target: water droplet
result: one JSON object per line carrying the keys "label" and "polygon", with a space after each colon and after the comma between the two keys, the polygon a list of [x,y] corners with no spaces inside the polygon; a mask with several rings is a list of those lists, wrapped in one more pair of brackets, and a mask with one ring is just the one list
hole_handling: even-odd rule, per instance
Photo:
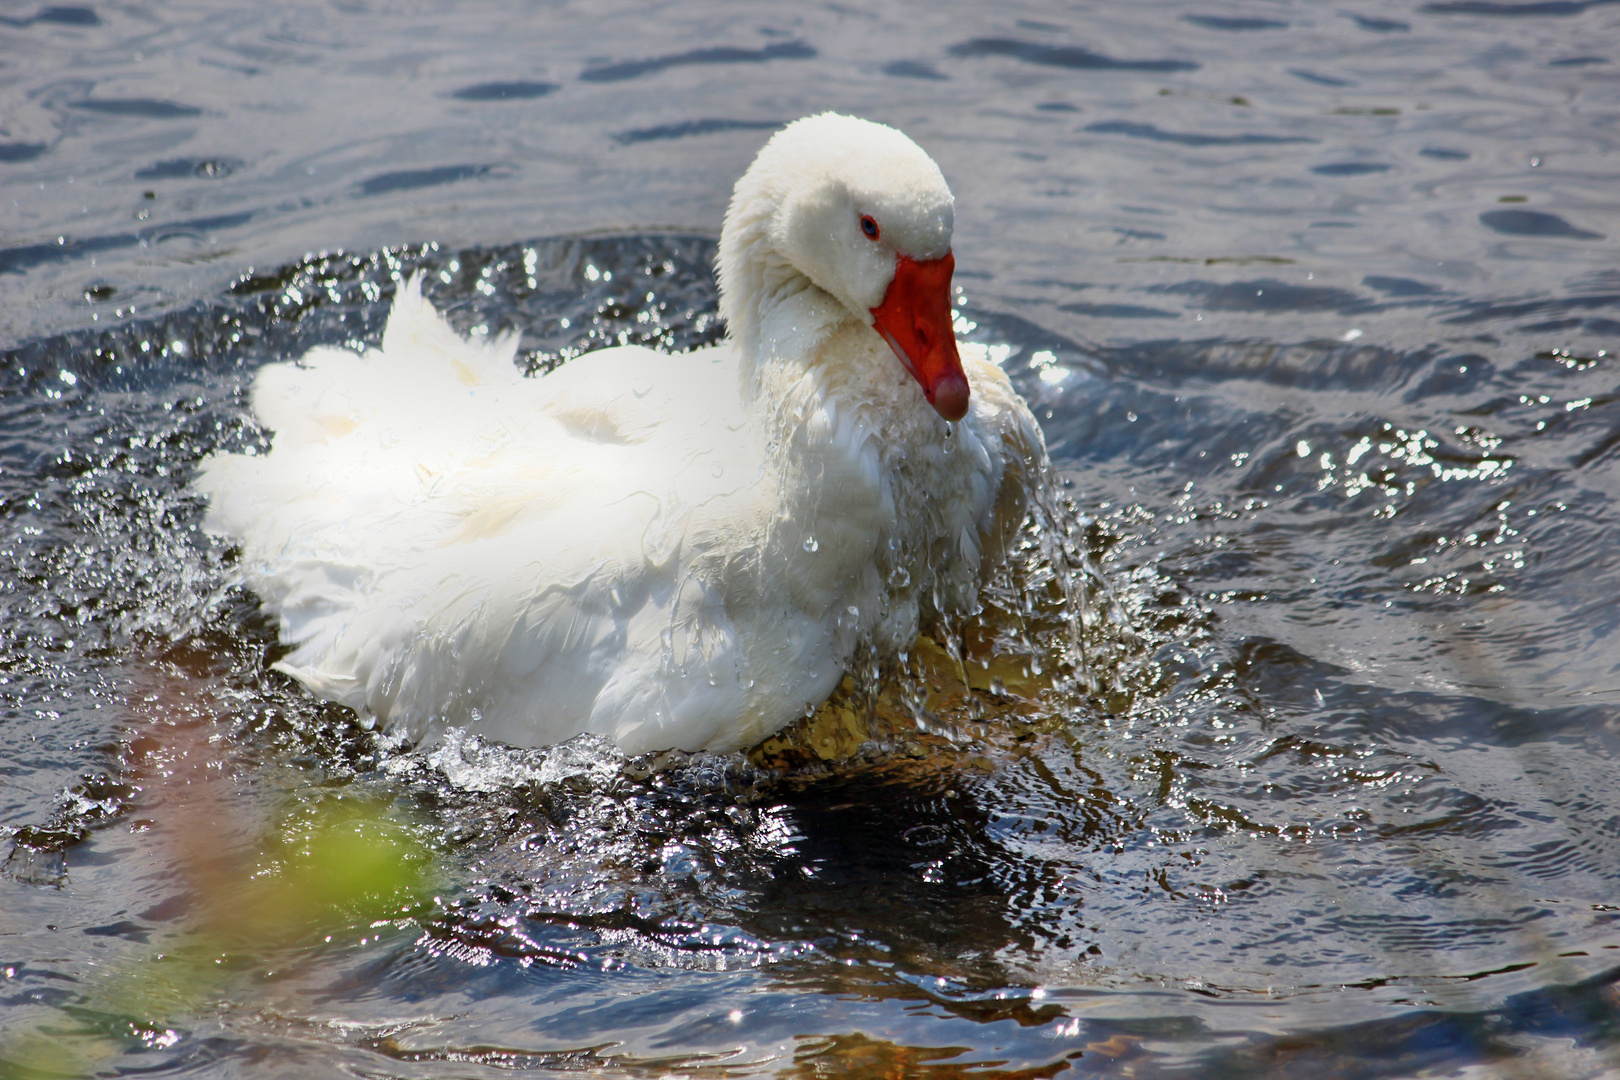
{"label": "water droplet", "polygon": [[803,549],[807,552],[813,553],[819,550],[819,542],[813,537],[806,537],[803,543]]}

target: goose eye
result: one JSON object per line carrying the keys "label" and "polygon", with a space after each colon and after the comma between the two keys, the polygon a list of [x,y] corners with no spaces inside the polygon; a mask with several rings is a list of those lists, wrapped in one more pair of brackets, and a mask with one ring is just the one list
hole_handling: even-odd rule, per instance
{"label": "goose eye", "polygon": [[880,232],[878,224],[872,216],[863,214],[860,218],[861,230],[866,237],[874,241],[878,239]]}

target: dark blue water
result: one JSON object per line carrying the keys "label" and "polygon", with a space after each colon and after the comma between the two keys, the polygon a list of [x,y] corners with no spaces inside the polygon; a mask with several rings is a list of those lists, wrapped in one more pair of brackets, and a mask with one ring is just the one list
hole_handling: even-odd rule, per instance
{"label": "dark blue water", "polygon": [[[516,1072],[662,1076],[1601,1077],[1620,1070],[1620,267],[1614,157],[1620,130],[1620,7],[1599,3],[1278,3],[1226,5],[542,5],[16,6],[0,12],[0,817],[9,832],[0,884],[0,1075],[501,1077]],[[1100,567],[1087,641],[1097,687],[926,671],[931,718],[920,728],[887,710],[808,751],[639,763],[588,742],[527,754],[465,740],[416,749],[376,736],[268,669],[280,646],[185,485],[207,453],[266,444],[244,407],[255,368],[322,343],[375,343],[398,274],[425,267],[431,296],[467,333],[522,329],[524,362],[543,367],[621,339],[685,348],[718,337],[709,260],[730,185],[775,124],[829,107],[898,125],[936,157],[956,193],[963,337],[992,346],[1042,419],[1082,546]],[[1024,597],[1052,606],[1036,576],[1002,583],[986,625],[964,628],[969,654],[986,659]]]}

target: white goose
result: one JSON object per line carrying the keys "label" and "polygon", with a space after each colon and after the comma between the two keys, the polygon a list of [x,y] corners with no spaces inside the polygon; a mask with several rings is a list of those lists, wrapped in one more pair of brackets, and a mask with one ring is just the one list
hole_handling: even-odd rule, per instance
{"label": "white goose", "polygon": [[951,316],[953,198],[935,162],[898,130],[827,113],[795,122],[773,136],[735,188],[720,242],[721,309],[731,334],[723,345],[675,356],[627,346],[585,355],[538,379],[519,374],[514,337],[483,346],[461,339],[422,297],[416,277],[398,291],[380,349],[358,354],[326,346],[257,374],[252,409],[275,439],[267,456],[218,455],[204,463],[193,486],[212,501],[206,527],[237,540],[247,581],[277,614],[290,654],[277,666],[317,694],[419,739],[455,725],[519,746],[541,746],[593,731],[633,754],[671,748],[728,751],[750,746],[816,706],[835,688],[861,641],[883,656],[907,647],[935,613],[975,611],[980,578],[1024,519],[1028,482],[1046,459],[1040,428],[1001,370],[972,352],[961,362]]}

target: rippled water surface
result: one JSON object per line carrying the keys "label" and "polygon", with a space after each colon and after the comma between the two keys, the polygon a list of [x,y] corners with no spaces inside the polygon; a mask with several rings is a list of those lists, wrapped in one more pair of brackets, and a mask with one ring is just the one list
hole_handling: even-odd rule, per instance
{"label": "rippled water surface", "polygon": [[[555,1072],[640,1076],[1598,1077],[1620,1070],[1620,416],[1619,7],[1591,2],[1061,5],[430,4],[27,6],[0,11],[0,817],[10,834],[0,884],[0,1075],[473,1077]],[[987,623],[963,628],[967,667],[925,642],[917,660],[925,717],[837,709],[772,753],[632,762],[589,740],[524,754],[464,737],[415,749],[372,734],[270,670],[276,636],[185,488],[202,455],[267,444],[244,410],[256,367],[322,343],[375,342],[399,274],[427,269],[430,294],[464,332],[521,328],[525,361],[546,366],[620,339],[684,348],[718,338],[710,260],[730,184],[779,122],[829,107],[900,125],[937,158],[956,193],[963,337],[990,346],[1039,413],[1072,510],[1072,540],[1101,568],[1086,629],[1094,692],[1000,655],[1026,601],[1054,617],[1035,562],[994,590]]]}

